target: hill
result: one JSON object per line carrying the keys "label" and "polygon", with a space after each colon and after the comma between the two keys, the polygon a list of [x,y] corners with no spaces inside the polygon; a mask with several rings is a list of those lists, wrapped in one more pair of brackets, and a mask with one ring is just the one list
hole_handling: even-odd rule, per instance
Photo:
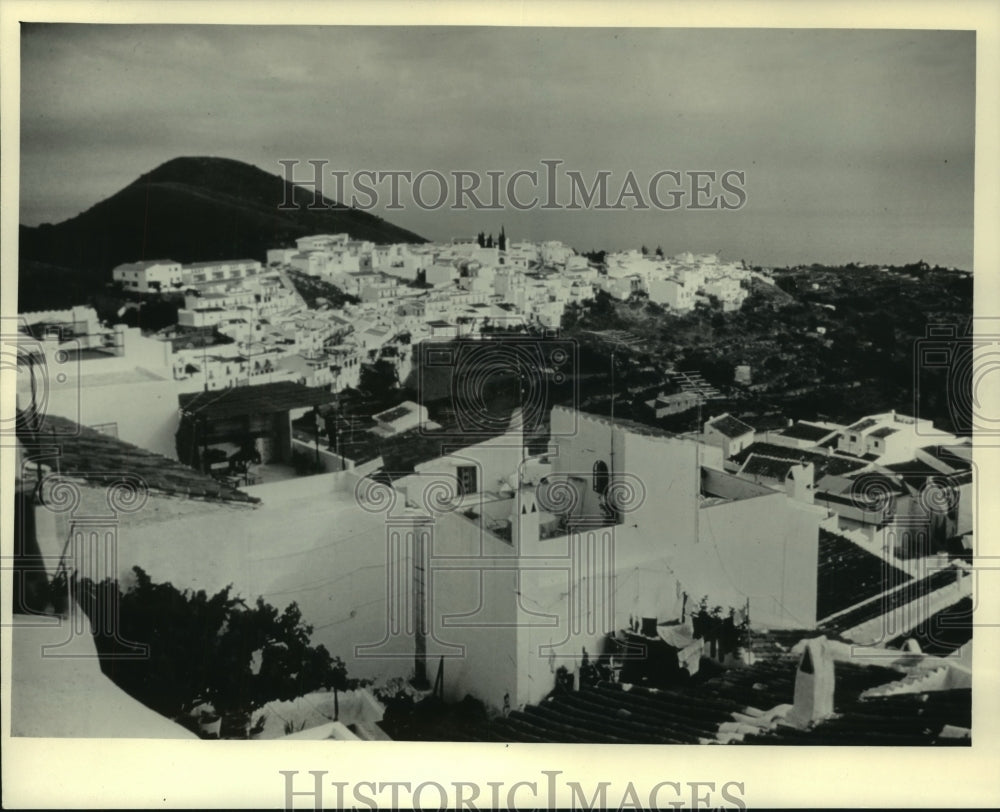
{"label": "hill", "polygon": [[339,205],[325,198],[331,209],[315,210],[307,208],[313,201],[312,189],[296,189],[296,209],[282,210],[277,207],[290,196],[291,185],[279,176],[235,160],[210,157],[180,157],[163,164],[81,214],[57,224],[20,228],[19,310],[32,310],[78,303],[99,290],[111,279],[111,270],[120,263],[142,259],[168,258],[181,262],[231,258],[264,259],[268,248],[294,245],[294,239],[311,234],[349,232],[353,238],[379,243],[426,242],[423,238],[366,212]]}
{"label": "hill", "polygon": [[[894,410],[931,419],[939,429],[967,435],[971,419],[971,383],[968,376],[951,379],[952,371],[967,369],[962,360],[971,354],[971,343],[962,337],[973,312],[972,276],[915,265],[888,268],[824,267],[773,270],[774,285],[751,281],[750,294],[739,311],[727,312],[701,303],[688,313],[670,312],[639,295],[628,301],[616,301],[601,291],[594,300],[568,309],[563,321],[564,337],[578,341],[582,373],[608,375],[613,337],[625,335],[636,349],[618,349],[616,360],[616,415],[654,423],[669,430],[691,430],[697,418],[695,411],[656,419],[645,403],[660,392],[673,392],[672,370],[697,371],[724,396],[705,405],[705,416],[728,411],[757,427],[766,424],[770,416],[850,422],[860,415]],[[951,325],[960,338],[945,343],[950,364],[919,363],[930,326]],[[592,379],[582,390],[585,408],[607,414],[610,409],[609,386]],[[737,384],[734,373],[738,365],[749,365],[753,384]]]}

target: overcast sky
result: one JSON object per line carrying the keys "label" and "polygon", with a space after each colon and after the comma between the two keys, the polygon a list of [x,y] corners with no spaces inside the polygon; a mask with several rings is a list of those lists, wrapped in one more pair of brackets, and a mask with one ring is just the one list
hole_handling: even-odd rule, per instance
{"label": "overcast sky", "polygon": [[561,239],[581,250],[662,245],[667,252],[720,250],[726,258],[781,265],[817,261],[907,262],[923,258],[932,264],[971,268],[974,160],[975,41],[973,32],[665,29],[390,28],[33,25],[22,28],[21,223],[60,222],[119,190],[141,174],[178,155],[217,155],[242,160],[278,174],[280,159],[322,159],[341,170],[539,170],[542,159],[558,159],[588,177],[608,169],[614,197],[630,169],[642,183],[659,170],[743,170],[747,203],[738,211],[578,211],[428,212],[411,205],[382,215],[433,240],[504,227],[516,239]]}

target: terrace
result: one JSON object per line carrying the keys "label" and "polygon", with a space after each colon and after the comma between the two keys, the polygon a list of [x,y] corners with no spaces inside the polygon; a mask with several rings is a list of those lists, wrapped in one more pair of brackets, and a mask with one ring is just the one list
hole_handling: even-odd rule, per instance
{"label": "terrace", "polygon": [[259,477],[286,478],[290,469],[299,475],[330,471],[315,449],[296,447],[304,444],[292,437],[291,412],[300,413],[332,401],[335,396],[325,391],[287,382],[242,387],[223,390],[180,395],[181,423],[178,432],[178,449],[183,462],[225,480],[232,479],[247,484]]}

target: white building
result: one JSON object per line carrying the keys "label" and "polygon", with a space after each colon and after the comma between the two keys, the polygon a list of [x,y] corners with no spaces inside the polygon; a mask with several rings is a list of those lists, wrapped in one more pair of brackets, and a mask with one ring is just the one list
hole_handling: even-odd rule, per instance
{"label": "white building", "polygon": [[658,304],[664,305],[681,312],[687,312],[694,308],[695,300],[695,294],[694,290],[678,280],[667,278],[652,278],[647,281],[647,290],[650,300]]}
{"label": "white building", "polygon": [[847,427],[838,438],[837,451],[885,464],[905,461],[913,457],[916,450],[924,447],[960,441],[955,436],[935,428],[932,420],[908,416],[891,412],[868,416]]}
{"label": "white building", "polygon": [[250,278],[255,278],[261,271],[261,264],[258,260],[246,259],[236,259],[232,260],[217,260],[192,263],[183,266],[184,280],[185,285],[195,286],[212,285]]}
{"label": "white building", "polygon": [[459,277],[459,272],[455,265],[450,262],[444,262],[438,261],[426,268],[425,273],[425,279],[426,283],[435,287],[445,287],[454,283]]}
{"label": "white building", "polygon": [[19,357],[32,359],[32,366],[19,369],[17,396],[18,408],[39,414],[59,416],[168,457],[176,458],[175,435],[178,423],[177,402],[178,391],[173,376],[170,344],[142,336],[140,329],[118,325],[95,336],[62,337],[55,335],[39,340],[23,335],[19,336]]}
{"label": "white building", "polygon": [[296,239],[296,246],[300,252],[315,250],[325,250],[338,247],[343,248],[347,244],[350,239],[349,233],[340,233],[338,234],[327,234],[313,235]]}
{"label": "white building", "polygon": [[707,420],[704,426],[704,442],[721,448],[723,453],[723,459],[727,460],[753,443],[755,434],[754,429],[731,415],[726,413]]}
{"label": "white building", "polygon": [[[429,633],[417,643],[418,672],[444,656],[446,698],[456,700],[470,693],[494,709],[538,701],[552,689],[557,668],[578,669],[583,650],[599,655],[608,632],[626,628],[631,618],[677,619],[687,603],[707,594],[713,604],[742,608],[749,600],[755,621],[775,627],[807,628],[815,624],[817,608],[818,529],[828,512],[789,498],[785,493],[700,466],[702,446],[644,426],[596,417],[557,407],[551,414],[550,448],[526,451],[518,413],[507,433],[414,466],[414,473],[394,480],[395,505],[419,509],[431,517],[423,543],[416,539],[407,549],[414,552],[414,601],[428,607]],[[390,560],[389,582],[410,572]]]}
{"label": "white building", "polygon": [[113,280],[122,284],[126,289],[141,292],[164,292],[181,288],[185,283],[185,277],[181,264],[170,260],[149,260],[122,264],[114,268],[112,274]]}

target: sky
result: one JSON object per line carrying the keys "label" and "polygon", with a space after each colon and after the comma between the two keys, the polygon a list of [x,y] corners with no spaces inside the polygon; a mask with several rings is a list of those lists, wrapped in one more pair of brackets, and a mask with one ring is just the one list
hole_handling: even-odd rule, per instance
{"label": "sky", "polygon": [[[432,240],[504,229],[512,239],[559,239],[581,250],[660,246],[668,253],[718,251],[726,258],[766,265],[824,262],[903,263],[915,261],[972,269],[975,126],[975,32],[892,30],[319,27],[35,24],[21,26],[21,223],[60,222],[85,210],[170,158],[200,154],[233,158],[282,175],[281,159],[301,162],[295,178],[312,178],[311,159],[341,171],[486,172],[544,171],[541,160],[560,160],[588,182],[605,169],[613,201],[631,171],[644,189],[659,171],[741,171],[745,203],[738,210],[578,210],[426,211],[407,198],[402,209],[373,211]],[[436,197],[437,185],[428,181],[424,197]]]}

